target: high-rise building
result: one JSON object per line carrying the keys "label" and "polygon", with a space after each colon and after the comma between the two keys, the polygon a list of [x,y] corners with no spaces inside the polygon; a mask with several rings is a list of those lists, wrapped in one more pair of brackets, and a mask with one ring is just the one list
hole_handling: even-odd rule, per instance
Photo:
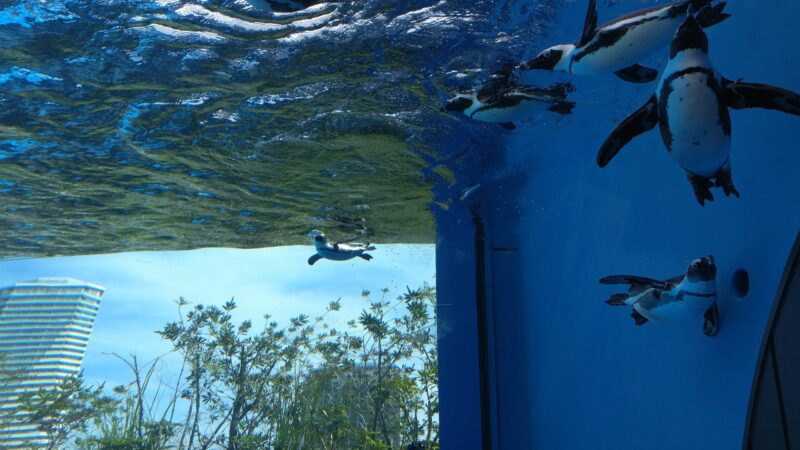
{"label": "high-rise building", "polygon": [[[6,413],[16,410],[20,393],[56,387],[65,379],[79,372],[104,289],[99,286],[70,278],[40,278],[33,281],[18,283],[12,286],[0,289],[0,376],[5,376],[0,382],[0,410]],[[36,447],[47,443],[47,436],[37,430],[36,426],[21,413],[16,413],[13,417],[0,424],[0,448],[9,449]]]}

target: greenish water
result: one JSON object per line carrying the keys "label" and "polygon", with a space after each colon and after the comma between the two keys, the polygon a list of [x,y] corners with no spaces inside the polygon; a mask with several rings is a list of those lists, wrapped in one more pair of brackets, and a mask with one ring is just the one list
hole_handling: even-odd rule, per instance
{"label": "greenish water", "polygon": [[[439,112],[442,101],[456,89],[478,83],[498,57],[486,47],[502,37],[504,25],[550,11],[543,5],[524,7],[523,15],[504,2],[325,2],[296,12],[287,3],[273,11],[254,9],[245,2],[110,1],[101,3],[63,0],[52,2],[3,2],[0,11],[0,183],[2,257],[81,254],[146,249],[169,250],[212,246],[253,247],[306,243],[310,228],[326,229],[334,238],[361,236],[377,242],[434,242],[433,205],[446,208],[470,180],[458,172],[459,162],[491,149],[475,150],[473,142],[499,134],[495,127],[471,124]],[[506,35],[502,51],[519,53],[518,42],[531,37],[522,33],[519,41]]]}

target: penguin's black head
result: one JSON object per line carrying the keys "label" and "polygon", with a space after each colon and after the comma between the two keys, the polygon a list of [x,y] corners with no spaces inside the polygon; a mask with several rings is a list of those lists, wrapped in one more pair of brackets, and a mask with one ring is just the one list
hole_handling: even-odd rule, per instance
{"label": "penguin's black head", "polygon": [[697,21],[691,9],[686,19],[676,32],[671,44],[670,51],[670,59],[674,58],[679,52],[690,49],[698,49],[708,54],[708,39],[702,27]]}
{"label": "penguin's black head", "polygon": [[470,98],[463,95],[459,95],[449,101],[443,108],[447,111],[463,112],[467,109],[472,106],[473,100]]}
{"label": "penguin's black head", "polygon": [[716,267],[714,261],[713,256],[709,255],[692,261],[687,270],[687,279],[692,282],[710,281],[716,278]]}
{"label": "penguin's black head", "polygon": [[327,239],[325,235],[321,231],[317,230],[311,230],[313,231],[309,232],[309,237],[310,237],[316,242],[325,242]]}
{"label": "penguin's black head", "polygon": [[562,46],[554,46],[543,51],[533,59],[521,64],[521,69],[526,70],[532,69],[549,70],[556,70],[556,66],[563,58],[565,50]]}

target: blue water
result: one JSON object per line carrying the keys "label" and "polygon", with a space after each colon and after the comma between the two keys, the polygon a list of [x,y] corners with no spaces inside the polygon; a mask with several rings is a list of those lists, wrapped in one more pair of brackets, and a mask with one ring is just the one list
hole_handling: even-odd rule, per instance
{"label": "blue water", "polygon": [[[763,110],[731,110],[733,124],[731,162],[740,200],[714,190],[715,200],[700,208],[680,167],[667,155],[657,129],[635,139],[603,170],[595,165],[595,154],[610,130],[651,96],[654,85],[631,85],[610,77],[570,78],[577,90],[572,99],[579,105],[566,123],[526,125],[509,134],[503,152],[507,161],[491,172],[484,191],[475,194],[488,234],[487,248],[516,248],[516,252],[489,250],[489,367],[492,440],[501,448],[583,449],[674,448],[732,449],[741,447],[753,378],[764,331],[800,221],[797,181],[799,117]],[[775,84],[798,92],[800,33],[794,23],[800,14],[798,2],[731,1],[727,7],[733,18],[709,30],[710,55],[717,69],[728,78]],[[616,290],[596,282],[605,275],[627,273],[664,279],[682,273],[692,259],[709,254],[715,256],[722,329],[715,338],[703,336],[701,322],[634,326],[627,309],[609,307],[603,301]],[[568,2],[558,11],[542,45],[535,45],[528,54],[533,55],[541,47],[568,41],[581,33],[585,2]],[[600,23],[642,6],[642,1],[600,2]],[[750,273],[751,289],[745,298],[736,297],[731,286],[733,273],[742,267]],[[646,63],[663,68],[667,49]],[[543,78],[531,72],[522,80],[529,83]],[[443,411],[447,410],[447,392],[443,382]],[[461,442],[455,433],[442,439]],[[441,426],[448,427],[445,412]]]}

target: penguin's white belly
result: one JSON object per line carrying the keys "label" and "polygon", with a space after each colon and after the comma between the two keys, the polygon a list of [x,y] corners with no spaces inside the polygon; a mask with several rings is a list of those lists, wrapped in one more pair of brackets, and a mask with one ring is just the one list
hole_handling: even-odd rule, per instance
{"label": "penguin's white belly", "polygon": [[646,307],[640,303],[634,303],[634,309],[649,320],[658,322],[678,320],[684,319],[688,316],[687,312],[681,302],[675,298],[666,294],[663,294],[658,305]]}
{"label": "penguin's white belly", "polygon": [[319,250],[318,253],[323,257],[327,259],[334,260],[342,261],[351,259],[358,255],[354,254],[337,252],[329,250]]}
{"label": "penguin's white belly", "polygon": [[[662,20],[649,22],[630,28],[627,33],[611,46],[600,48],[574,61],[571,66],[570,72],[579,75],[595,75],[607,73],[612,73],[639,63],[658,49],[667,46],[679,24],[681,20],[671,19]],[[587,45],[592,45],[593,40]]]}
{"label": "penguin's white belly", "polygon": [[550,103],[542,101],[532,100],[528,101],[524,101],[515,106],[506,108],[494,108],[476,111],[471,117],[476,120],[497,123],[518,121],[527,117],[532,117],[549,109]]}
{"label": "penguin's white belly", "polygon": [[687,296],[680,300],[668,294],[664,294],[661,298],[662,301],[656,306],[648,308],[643,307],[641,304],[635,303],[634,308],[645,317],[656,322],[667,322],[694,319],[702,316],[705,311],[710,307],[713,302],[713,298]]}
{"label": "penguin's white belly", "polygon": [[[708,75],[703,73],[693,73],[679,78],[671,82],[672,90],[669,94],[666,106],[668,133],[671,138],[670,153],[673,159],[687,171],[706,177],[712,177],[728,159],[730,150],[730,135],[725,134],[720,113],[719,99],[715,93],[707,84]],[[728,108],[724,104],[721,108]]]}
{"label": "penguin's white belly", "polygon": [[[644,294],[636,299],[633,304],[634,309],[648,319],[658,322],[691,319],[701,316],[715,301],[716,297],[709,295],[715,292],[715,284],[703,283],[689,283],[678,286],[667,292],[663,292],[657,300]],[[677,295],[683,290],[687,290],[681,298]]]}

